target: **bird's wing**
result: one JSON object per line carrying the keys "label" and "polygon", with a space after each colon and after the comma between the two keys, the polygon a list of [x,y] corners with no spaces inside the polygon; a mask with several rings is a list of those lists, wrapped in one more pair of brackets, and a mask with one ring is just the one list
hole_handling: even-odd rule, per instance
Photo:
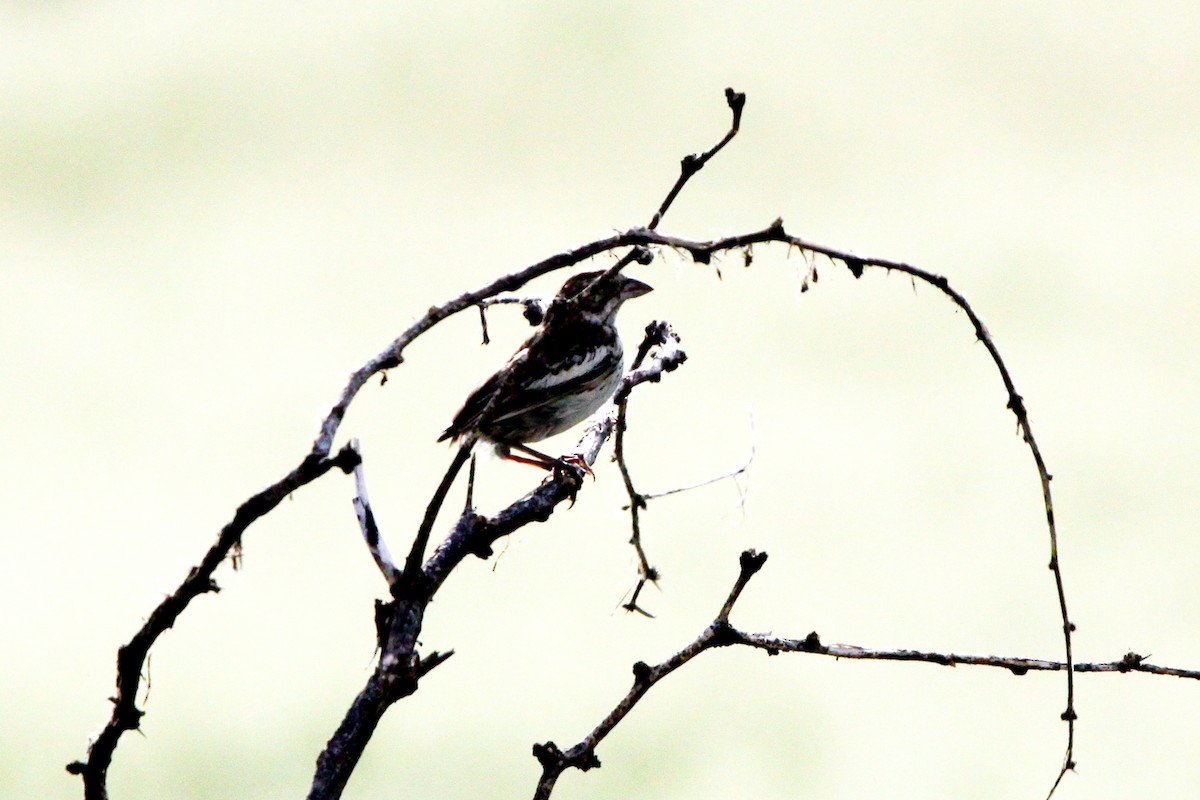
{"label": "bird's wing", "polygon": [[523,358],[527,350],[523,347],[503,368],[491,376],[470,395],[456,414],[451,423],[439,436],[438,441],[460,436],[479,427],[481,419],[490,404],[494,405],[489,413],[494,413],[498,404],[492,404],[493,399],[515,367],[514,363]]}
{"label": "bird's wing", "polygon": [[608,346],[584,349],[547,347],[548,340],[535,336],[500,370],[487,380],[470,395],[449,426],[439,437],[439,441],[458,436],[510,417],[519,416],[574,390],[610,372],[622,358],[619,343],[614,334]]}

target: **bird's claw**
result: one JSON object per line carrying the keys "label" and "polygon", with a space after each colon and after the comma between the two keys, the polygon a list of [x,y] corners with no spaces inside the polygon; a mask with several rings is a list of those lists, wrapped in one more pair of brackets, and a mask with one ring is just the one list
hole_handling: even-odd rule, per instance
{"label": "bird's claw", "polygon": [[555,472],[568,481],[570,485],[568,497],[570,501],[569,508],[574,506],[577,494],[581,484],[584,474],[590,475],[594,481],[595,477],[590,466],[583,457],[577,454],[573,454],[556,460]]}
{"label": "bird's claw", "polygon": [[559,460],[562,465],[573,469],[579,472],[581,476],[585,474],[595,480],[595,475],[590,465],[582,455],[576,453],[562,456]]}

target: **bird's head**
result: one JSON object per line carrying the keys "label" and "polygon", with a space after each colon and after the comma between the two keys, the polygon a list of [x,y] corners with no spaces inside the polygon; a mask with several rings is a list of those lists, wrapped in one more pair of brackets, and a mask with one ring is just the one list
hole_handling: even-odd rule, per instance
{"label": "bird's head", "polygon": [[638,280],[624,276],[619,273],[608,274],[604,271],[593,271],[578,274],[568,279],[563,285],[547,312],[547,321],[569,308],[586,317],[605,322],[611,322],[623,301],[649,293],[653,288]]}

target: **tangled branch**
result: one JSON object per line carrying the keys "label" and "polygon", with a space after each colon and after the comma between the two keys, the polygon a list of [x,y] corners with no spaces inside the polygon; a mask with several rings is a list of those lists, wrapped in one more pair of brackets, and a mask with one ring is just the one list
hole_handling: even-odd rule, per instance
{"label": "tangled branch", "polygon": [[[655,683],[707,649],[736,644],[761,648],[771,653],[804,652],[837,657],[1002,667],[1020,675],[1033,670],[1066,673],[1068,742],[1055,787],[1074,765],[1074,672],[1141,672],[1197,679],[1198,672],[1154,665],[1133,652],[1113,663],[1075,664],[1050,486],[1051,477],[1032,431],[1027,410],[995,343],[973,308],[945,277],[897,260],[865,257],[812,242],[787,232],[781,219],[758,231],[704,241],[664,235],[656,228],[689,180],[738,134],[746,96],[729,89],[725,98],[733,117],[728,131],[711,149],[681,160],[680,174],[649,223],[564,251],[433,307],[351,375],[321,423],[310,449],[297,467],[243,503],[198,564],[160,604],[118,654],[113,713],[88,748],[87,759],[70,763],[67,770],[82,777],[87,800],[107,799],[106,775],[121,735],[138,727],[143,713],[134,700],[151,647],[198,596],[219,590],[213,576],[220,564],[238,553],[246,530],[287,496],[335,468],[356,474],[356,512],[368,549],[388,584],[391,600],[377,608],[380,661],[320,756],[309,798],[338,798],[383,713],[398,700],[416,691],[421,678],[448,658],[452,652],[419,654],[417,647],[427,605],[451,572],[469,555],[488,558],[496,541],[531,523],[545,521],[564,500],[573,500],[582,483],[578,473],[556,470],[534,489],[490,517],[476,514],[469,501],[446,537],[426,556],[435,521],[458,471],[467,461],[470,442],[463,443],[430,502],[404,562],[398,564],[379,529],[366,490],[365,473],[357,441],[332,454],[333,444],[350,405],[371,378],[403,364],[406,347],[446,319],[466,309],[477,308],[487,342],[486,308],[499,303],[522,303],[527,317],[535,323],[543,307],[535,301],[498,297],[518,290],[536,278],[614,251],[625,251],[607,270],[614,273],[635,262],[648,264],[661,249],[685,253],[702,265],[730,251],[739,252],[748,266],[755,245],[778,244],[843,264],[856,279],[869,269],[900,272],[932,286],[964,312],[997,369],[1006,392],[1006,402],[1033,457],[1042,490],[1065,652],[1064,662],[933,653],[911,650],[883,651],[822,643],[815,633],[797,640],[739,631],[727,621],[738,596],[766,560],[765,554],[743,553],[738,579],[713,623],[695,641],[658,666],[634,665],[635,685],[610,714],[580,743],[563,752],[549,742],[534,749],[543,769],[536,797],[548,797],[559,775],[569,768],[588,769],[599,765],[594,749]],[[658,575],[642,547],[639,516],[648,496],[636,490],[626,458],[624,439],[628,394],[639,384],[656,381],[685,360],[678,335],[665,323],[653,323],[615,397],[588,425],[577,445],[579,458],[591,465],[610,437],[628,497],[634,546],[639,560],[639,583],[626,607],[639,612],[638,593]]]}

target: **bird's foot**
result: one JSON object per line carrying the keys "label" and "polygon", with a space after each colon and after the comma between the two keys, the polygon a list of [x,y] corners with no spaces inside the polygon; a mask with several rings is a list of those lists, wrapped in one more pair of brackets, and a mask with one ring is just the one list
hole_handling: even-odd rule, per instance
{"label": "bird's foot", "polygon": [[562,456],[557,460],[560,465],[578,472],[581,478],[584,473],[595,480],[595,475],[590,465],[582,455],[576,453]]}

